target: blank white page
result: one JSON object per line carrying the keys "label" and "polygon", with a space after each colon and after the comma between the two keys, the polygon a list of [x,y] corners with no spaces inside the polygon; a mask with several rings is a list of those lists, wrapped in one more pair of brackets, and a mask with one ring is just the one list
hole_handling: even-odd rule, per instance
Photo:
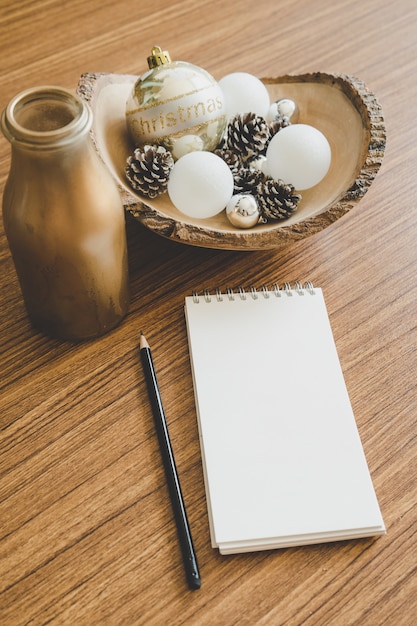
{"label": "blank white page", "polygon": [[248,292],[244,301],[236,293],[233,301],[223,294],[223,300],[186,297],[185,307],[212,542],[224,552],[232,552],[317,542],[384,533],[384,526],[348,396],[321,289],[315,288],[313,294],[306,290],[263,294],[259,291],[255,300]]}

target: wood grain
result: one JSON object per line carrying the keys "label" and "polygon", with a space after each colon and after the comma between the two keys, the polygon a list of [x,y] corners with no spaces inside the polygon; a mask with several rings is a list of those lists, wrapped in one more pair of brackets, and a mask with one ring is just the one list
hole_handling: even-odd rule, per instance
{"label": "wood grain", "polygon": [[[383,164],[369,192],[354,209],[323,231],[279,250],[227,251],[191,247],[159,237],[127,215],[132,300],[129,315],[117,329],[96,341],[75,345],[50,339],[34,332],[27,319],[2,224],[0,230],[0,273],[2,304],[0,310],[0,623],[9,626],[28,624],[237,625],[412,625],[417,610],[416,557],[416,294],[415,268],[417,260],[415,103],[417,99],[417,6],[413,0],[392,3],[369,0],[276,2],[272,0],[198,3],[194,1],[139,3],[132,0],[111,1],[6,0],[0,3],[0,107],[26,87],[50,83],[75,89],[82,72],[141,73],[152,45],[162,45],[173,57],[201,65],[218,78],[231,71],[247,71],[260,76],[340,71],[361,78],[377,96],[382,106],[387,129],[387,145]],[[211,549],[183,310],[184,295],[206,287],[291,281],[309,279],[323,288],[350,397],[387,529],[382,538],[223,557]],[[138,353],[139,330],[146,332],[153,354],[202,577],[202,589],[193,593],[187,588],[161,460]],[[10,147],[0,137],[0,189],[2,193],[9,168]]]}

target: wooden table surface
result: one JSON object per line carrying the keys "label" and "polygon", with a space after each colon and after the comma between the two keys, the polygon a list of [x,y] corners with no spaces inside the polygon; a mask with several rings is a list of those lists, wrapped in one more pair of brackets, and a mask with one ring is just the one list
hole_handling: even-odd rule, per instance
{"label": "wooden table surface", "polygon": [[[5,626],[22,624],[199,625],[411,625],[416,623],[417,604],[416,563],[416,457],[417,165],[416,138],[417,66],[417,5],[415,0],[315,0],[272,0],[199,3],[195,1],[77,0],[0,0],[0,108],[22,89],[49,83],[75,89],[82,72],[143,73],[152,45],[160,45],[175,57],[204,67],[218,79],[231,71],[246,71],[261,77],[320,70],[342,72],[360,77],[377,96],[384,111],[388,141],[383,165],[368,193],[350,213],[318,234],[278,251],[236,252],[194,248],[162,239],[127,216],[132,301],[128,316],[116,330],[98,340],[78,345],[50,339],[30,328],[2,224],[0,232],[0,420],[0,623]],[[292,281],[307,278],[323,288],[350,397],[387,530],[384,537],[223,557],[211,548],[183,309],[184,296],[208,286]],[[202,577],[201,591],[187,590],[176,533],[138,351],[139,330],[143,329],[151,343]],[[2,193],[10,165],[10,145],[0,137],[0,185]]]}

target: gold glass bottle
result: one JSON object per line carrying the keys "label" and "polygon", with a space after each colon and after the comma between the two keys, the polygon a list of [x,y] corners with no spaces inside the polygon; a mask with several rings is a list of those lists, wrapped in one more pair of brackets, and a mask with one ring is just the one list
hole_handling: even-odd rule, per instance
{"label": "gold glass bottle", "polygon": [[29,316],[34,326],[46,334],[64,339],[78,340],[96,337],[114,328],[127,312],[129,299],[125,221],[124,211],[116,184],[96,153],[89,137],[93,113],[83,100],[68,90],[58,87],[47,86],[26,90],[12,99],[2,114],[1,128],[12,147],[10,172],[3,195],[3,217],[5,230]]}

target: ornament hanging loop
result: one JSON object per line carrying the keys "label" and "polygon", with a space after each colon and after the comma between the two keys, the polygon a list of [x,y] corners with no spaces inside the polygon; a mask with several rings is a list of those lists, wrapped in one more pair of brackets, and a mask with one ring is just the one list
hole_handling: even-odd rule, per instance
{"label": "ornament hanging loop", "polygon": [[149,69],[153,69],[162,65],[166,65],[171,63],[171,59],[170,55],[168,51],[163,51],[160,46],[155,46],[152,48],[151,55],[147,59]]}

